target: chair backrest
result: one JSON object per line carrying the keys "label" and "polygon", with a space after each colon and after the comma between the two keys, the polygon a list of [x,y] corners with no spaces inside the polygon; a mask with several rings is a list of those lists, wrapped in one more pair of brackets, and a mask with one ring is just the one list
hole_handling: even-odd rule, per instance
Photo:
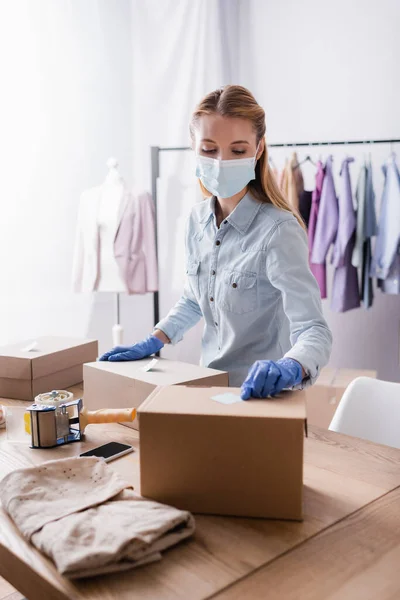
{"label": "chair backrest", "polygon": [[365,377],[359,377],[350,384],[344,394],[329,427],[330,430],[369,440],[373,442],[400,448],[400,383],[387,382]]}

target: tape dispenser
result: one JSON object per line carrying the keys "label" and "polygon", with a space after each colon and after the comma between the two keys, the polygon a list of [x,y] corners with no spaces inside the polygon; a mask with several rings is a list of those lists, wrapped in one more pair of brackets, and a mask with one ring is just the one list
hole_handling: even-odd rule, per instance
{"label": "tape dispenser", "polygon": [[36,397],[36,402],[26,409],[25,420],[25,430],[31,434],[31,448],[50,448],[82,440],[87,425],[96,423],[131,422],[136,418],[136,409],[132,408],[124,409],[102,409],[95,411],[88,411],[83,405],[82,399],[72,400],[66,402],[62,399],[73,397],[69,392],[59,391],[54,391],[39,396],[49,396],[48,400]]}

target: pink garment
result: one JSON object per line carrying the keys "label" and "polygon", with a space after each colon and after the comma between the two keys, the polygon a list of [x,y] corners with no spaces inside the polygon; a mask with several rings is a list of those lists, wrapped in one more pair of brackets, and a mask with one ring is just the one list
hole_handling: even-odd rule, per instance
{"label": "pink garment", "polygon": [[155,240],[154,205],[151,195],[147,193],[141,193],[137,197],[131,196],[131,201],[127,206],[121,220],[114,243],[114,249],[115,257],[120,269],[121,276],[127,286],[129,294],[140,294],[157,291],[158,287],[158,279]]}
{"label": "pink garment", "polygon": [[325,299],[327,296],[326,269],[326,263],[321,264],[311,263],[311,256],[313,247],[318,216],[319,206],[325,174],[324,168],[322,162],[318,160],[317,168],[315,189],[312,194],[312,202],[309,220],[308,231],[309,256],[310,268],[319,285],[321,293],[321,298]]}
{"label": "pink garment", "polygon": [[[128,294],[140,294],[157,291],[158,287],[158,274],[156,253],[155,236],[154,207],[151,195],[147,193],[142,193],[135,195],[130,192],[125,191],[121,200],[118,225],[115,233],[114,254],[122,280]],[[73,288],[75,292],[95,292],[99,274],[100,263],[99,259],[100,245],[99,227],[97,221],[98,210],[102,191],[102,185],[83,193],[80,201],[73,267]]]}

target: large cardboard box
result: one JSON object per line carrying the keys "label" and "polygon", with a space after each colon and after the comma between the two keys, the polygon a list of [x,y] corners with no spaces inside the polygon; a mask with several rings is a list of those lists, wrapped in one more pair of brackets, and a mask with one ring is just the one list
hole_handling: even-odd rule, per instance
{"label": "large cardboard box", "polygon": [[[142,360],[126,362],[114,362],[102,361],[84,365],[84,404],[89,409],[110,408],[114,407],[123,408],[138,408],[154,389],[159,386],[182,385],[213,386],[229,386],[228,373],[187,363],[159,358],[156,366],[149,371],[145,370],[153,359],[147,358]],[[138,420],[136,419],[131,423],[122,423],[127,426],[138,429]]]}
{"label": "large cardboard box", "polygon": [[40,337],[35,340],[26,340],[16,344],[0,347],[0,397],[32,401],[37,394],[57,389],[63,389],[77,384],[83,381],[83,363],[96,360],[98,353],[98,341],[92,340],[50,336],[48,337]]}
{"label": "large cardboard box", "polygon": [[306,412],[304,392],[288,392],[278,398],[265,400],[255,399],[226,404],[213,400],[213,396],[223,393],[241,394],[238,388],[203,388],[174,386],[167,388],[157,388],[139,408],[141,494],[146,497],[197,513],[301,520],[302,516],[303,476],[303,448]]}
{"label": "large cardboard box", "polygon": [[327,368],[322,369],[320,376],[315,384],[311,387],[307,389],[306,399],[307,403],[307,419],[309,424],[318,426],[324,428],[328,428],[342,397],[344,392],[350,383],[355,379],[362,376],[376,378],[377,374],[376,371],[370,370],[342,369]]}

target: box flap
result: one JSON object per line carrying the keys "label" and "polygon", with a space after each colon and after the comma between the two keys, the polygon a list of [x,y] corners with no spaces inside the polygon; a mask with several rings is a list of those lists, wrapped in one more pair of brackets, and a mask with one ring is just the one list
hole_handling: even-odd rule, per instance
{"label": "box flap", "polygon": [[193,415],[204,415],[279,418],[298,419],[304,421],[306,417],[305,391],[283,392],[279,397],[266,399],[252,399],[231,404],[223,404],[212,399],[211,397],[226,393],[240,394],[240,388],[234,388],[210,387],[212,388],[185,386],[158,387],[138,409],[140,415],[147,413]]}
{"label": "box flap", "polygon": [[322,386],[320,385],[327,386],[332,386],[334,382],[338,370],[334,368],[328,367],[326,367],[322,369],[315,385]]}
{"label": "box flap", "polygon": [[182,362],[159,358],[156,366],[147,372],[143,370],[153,359],[153,357],[141,360],[126,362],[115,362],[101,361],[89,364],[87,367],[92,367],[99,370],[106,371],[148,383],[157,386],[166,386],[189,383],[198,379],[201,386],[201,380],[223,372],[217,370]]}
{"label": "box flap", "polygon": [[[97,341],[93,340],[50,336],[27,340],[0,348],[0,377],[22,379],[36,379],[70,367],[92,361],[97,355]],[[28,346],[35,346],[29,351]]]}

